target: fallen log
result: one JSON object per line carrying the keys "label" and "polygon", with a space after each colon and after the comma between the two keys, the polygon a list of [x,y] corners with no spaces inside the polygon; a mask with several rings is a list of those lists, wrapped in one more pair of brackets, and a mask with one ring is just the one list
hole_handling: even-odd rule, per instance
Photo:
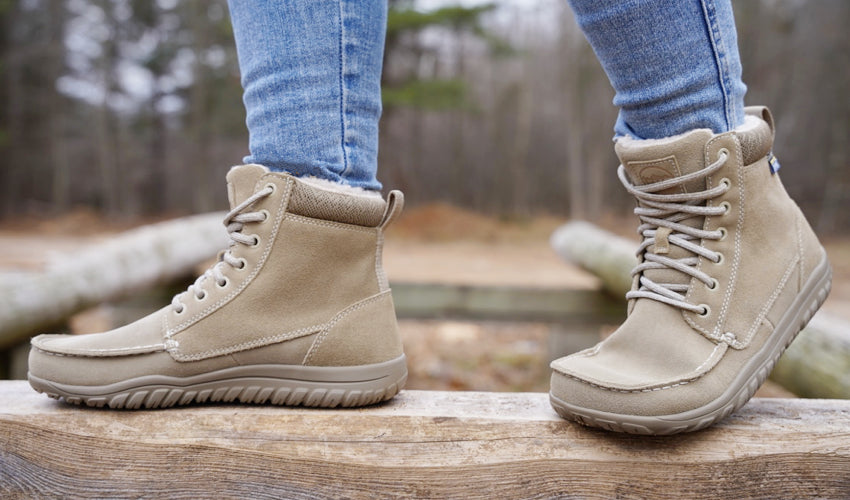
{"label": "fallen log", "polygon": [[432,319],[497,320],[546,322],[571,324],[612,320],[619,320],[623,313],[620,302],[595,290],[571,289],[555,289],[509,286],[489,286],[391,282],[393,299],[398,318]]}
{"label": "fallen log", "polygon": [[22,341],[32,334],[60,323],[76,312],[101,302],[115,299],[156,284],[169,282],[191,273],[194,267],[213,256],[227,244],[226,232],[221,224],[223,213],[209,213],[145,226],[123,233],[82,251],[67,255],[59,255],[52,259],[43,272],[17,276],[0,281],[0,350]]}
{"label": "fallen log", "polygon": [[34,393],[25,382],[0,382],[0,497],[133,498],[631,498],[845,498],[850,497],[850,401],[756,399],[718,425],[704,431],[669,437],[644,437],[591,430],[560,419],[550,407],[545,393],[500,393],[405,391],[386,404],[362,409],[322,410],[265,406],[211,405],[149,411],[117,411],[72,407]]}
{"label": "fallen log", "polygon": [[[770,378],[775,382],[802,397],[836,398],[850,399],[850,323],[818,312],[808,326],[802,331],[780,359]],[[635,253],[637,244],[606,231],[590,223],[577,221],[564,224],[553,233],[550,242],[558,255],[600,277],[604,288],[613,295],[623,297],[631,286],[630,272],[636,263]]]}

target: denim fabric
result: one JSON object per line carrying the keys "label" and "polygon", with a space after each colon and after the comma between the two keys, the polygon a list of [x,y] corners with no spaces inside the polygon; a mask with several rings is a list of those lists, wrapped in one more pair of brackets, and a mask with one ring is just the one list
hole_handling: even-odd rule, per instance
{"label": "denim fabric", "polygon": [[637,138],[661,138],[679,134],[697,128],[710,128],[716,133],[728,131],[743,123],[745,86],[741,78],[741,64],[737,44],[737,36],[730,0],[569,0],[578,22],[598,57],[616,92],[614,104],[621,109],[614,130],[617,137],[628,135]]}
{"label": "denim fabric", "polygon": [[[309,175],[369,189],[381,189],[376,178],[379,116],[381,111],[380,81],[387,11],[386,0],[229,0],[242,77],[251,155],[243,160],[300,176]],[[743,99],[747,87],[742,83],[736,33],[730,0],[569,0],[583,29],[616,91],[614,103],[620,110],[614,133],[639,138],[663,138],[698,128],[709,128],[720,134],[744,122]]]}
{"label": "denim fabric", "polygon": [[387,12],[386,0],[309,0],[289,1],[267,0],[230,0],[229,4],[236,42],[247,114],[250,155],[243,160],[247,163],[258,163],[277,171],[285,171],[297,176],[313,176],[369,189],[381,189],[375,176],[377,168],[378,123],[381,111],[380,84]]}

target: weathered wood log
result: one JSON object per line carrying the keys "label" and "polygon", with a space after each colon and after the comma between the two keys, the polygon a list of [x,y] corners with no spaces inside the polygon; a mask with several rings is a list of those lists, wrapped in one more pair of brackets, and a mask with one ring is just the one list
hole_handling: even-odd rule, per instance
{"label": "weathered wood log", "polygon": [[839,398],[850,399],[850,323],[825,313],[818,313],[781,357],[769,378],[796,394],[817,398]]}
{"label": "weathered wood log", "polygon": [[632,285],[631,270],[637,263],[635,252],[637,248],[636,243],[608,232],[590,223],[582,221],[574,221],[559,227],[551,236],[550,243],[557,254],[569,262],[573,263],[599,277],[605,291],[618,298],[622,298]]}
{"label": "weathered wood log", "polygon": [[486,286],[392,282],[393,299],[398,317],[422,319],[445,318],[472,320],[502,320],[568,323],[601,322],[620,319],[624,312],[621,302],[595,290],[538,288],[507,286]]}
{"label": "weathered wood log", "polygon": [[261,406],[212,405],[149,411],[118,411],[71,407],[34,393],[24,382],[0,382],[0,495],[4,498],[32,497],[187,498],[615,498],[848,498],[850,492],[850,401],[756,399],[717,426],[700,432],[669,437],[640,437],[587,429],[559,418],[550,408],[546,394],[405,391],[385,405],[361,409],[323,410]]}
{"label": "weathered wood log", "polygon": [[0,349],[13,345],[43,328],[52,326],[78,311],[97,303],[118,298],[152,285],[170,281],[190,273],[195,266],[214,255],[227,244],[226,232],[221,224],[223,214],[211,213],[145,226],[126,232],[80,252],[55,257],[44,272],[18,276],[0,281]]}
{"label": "weathered wood log", "polygon": [[[818,313],[787,350],[771,375],[771,379],[798,395],[805,397],[850,398],[850,323]],[[605,288],[613,295],[621,297],[631,288],[630,270],[636,264],[635,253],[637,245],[586,222],[570,222],[556,230],[552,235],[551,243],[555,251],[563,258],[599,276]]]}

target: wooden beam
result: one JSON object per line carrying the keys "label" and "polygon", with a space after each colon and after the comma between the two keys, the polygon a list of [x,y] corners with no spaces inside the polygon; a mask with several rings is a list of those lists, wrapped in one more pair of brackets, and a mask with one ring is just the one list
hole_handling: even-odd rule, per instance
{"label": "wooden beam", "polygon": [[210,405],[150,411],[118,411],[67,406],[35,393],[25,382],[0,382],[0,493],[1,497],[290,498],[488,498],[547,497],[760,498],[850,498],[850,401],[822,400],[754,400],[717,426],[696,433],[665,437],[641,437],[587,429],[556,417],[544,393],[491,393],[404,391],[389,403],[364,409],[324,410],[262,406]]}
{"label": "wooden beam", "polygon": [[[769,378],[802,397],[850,398],[850,322],[821,313],[817,313],[809,324],[788,348]],[[623,297],[631,286],[630,270],[636,263],[634,253],[638,245],[586,222],[571,222],[559,228],[554,232],[550,241],[555,251],[563,258],[599,276],[607,291],[617,297]]]}
{"label": "wooden beam", "polygon": [[82,251],[55,257],[43,273],[22,274],[0,281],[0,350],[24,340],[31,335],[60,323],[74,313],[97,303],[115,299],[158,283],[164,283],[190,274],[193,268],[227,245],[226,233],[221,224],[223,213],[209,213],[141,227],[121,234]]}

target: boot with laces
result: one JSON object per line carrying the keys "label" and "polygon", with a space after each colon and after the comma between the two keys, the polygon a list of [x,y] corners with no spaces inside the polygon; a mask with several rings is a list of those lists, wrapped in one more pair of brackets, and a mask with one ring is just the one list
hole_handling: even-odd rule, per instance
{"label": "boot with laces", "polygon": [[628,191],[637,198],[642,240],[630,290],[627,321],[608,338],[594,347],[552,362],[551,403],[561,416],[588,425],[615,431],[644,434],[669,434],[700,429],[717,422],[745,404],[768,375],[780,355],[824,301],[830,289],[831,273],[825,252],[795,203],[787,195],[777,173],[779,163],[772,154],[773,122],[767,108],[748,108],[746,123],[734,131],[717,135],[708,130],[695,130],[679,136],[658,140],[620,139],[615,148],[622,163],[617,174]]}
{"label": "boot with laces", "polygon": [[227,177],[231,210],[223,220],[233,242],[216,263],[170,305],[130,325],[104,333],[85,335],[42,335],[33,339],[29,362],[29,382],[35,390],[71,403],[118,408],[153,408],[207,401],[263,403],[325,407],[366,405],[389,399],[403,387],[407,372],[390,291],[380,262],[384,230],[402,209],[403,196],[394,190],[386,202],[380,198],[328,190],[281,173],[272,173],[258,164],[233,167]]}

